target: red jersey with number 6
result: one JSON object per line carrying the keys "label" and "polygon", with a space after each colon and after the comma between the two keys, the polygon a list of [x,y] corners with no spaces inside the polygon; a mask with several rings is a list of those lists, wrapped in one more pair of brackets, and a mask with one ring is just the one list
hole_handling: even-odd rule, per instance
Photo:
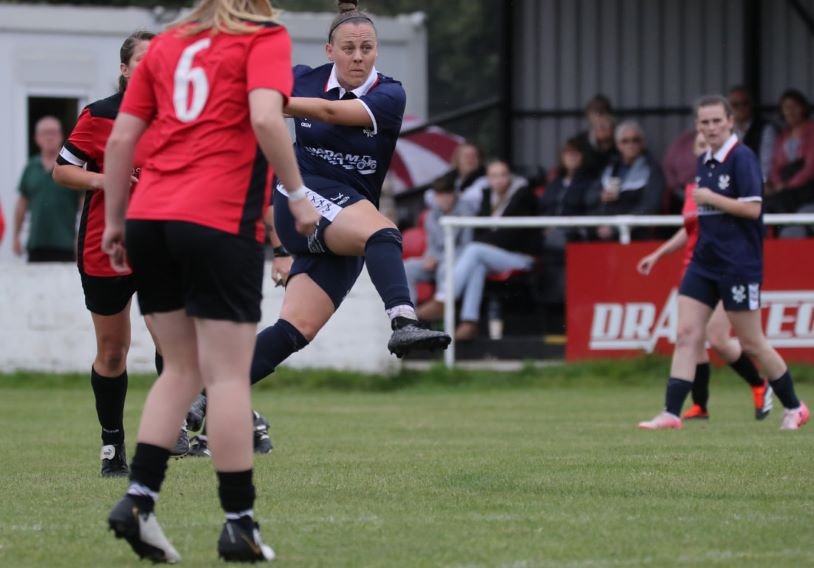
{"label": "red jersey with number 6", "polygon": [[153,123],[158,140],[154,151],[143,167],[138,190],[134,194],[127,213],[128,219],[186,221],[264,242],[264,229],[262,219],[269,200],[268,165],[258,146],[249,118],[248,92],[259,88],[276,90],[288,99],[293,85],[290,38],[285,28],[275,24],[259,25],[254,33],[239,35],[206,31],[191,36],[183,35],[184,27],[167,31],[152,41],[148,52],[131,79],[120,111]]}

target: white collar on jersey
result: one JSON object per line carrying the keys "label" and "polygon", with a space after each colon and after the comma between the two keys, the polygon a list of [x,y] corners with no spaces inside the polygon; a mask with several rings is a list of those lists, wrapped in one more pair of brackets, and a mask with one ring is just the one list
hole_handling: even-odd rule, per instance
{"label": "white collar on jersey", "polygon": [[738,137],[734,132],[714,155],[711,154],[711,149],[708,149],[704,155],[704,163],[706,163],[713,159],[719,163],[723,163],[734,146],[738,143]]}
{"label": "white collar on jersey", "polygon": [[[372,87],[378,80],[378,73],[374,65],[374,67],[365,82],[359,87],[350,91],[359,98],[367,94]],[[336,65],[334,64],[327,84],[325,90],[327,92],[338,87],[339,91],[339,97],[340,99],[348,92],[339,84],[336,71]]]}

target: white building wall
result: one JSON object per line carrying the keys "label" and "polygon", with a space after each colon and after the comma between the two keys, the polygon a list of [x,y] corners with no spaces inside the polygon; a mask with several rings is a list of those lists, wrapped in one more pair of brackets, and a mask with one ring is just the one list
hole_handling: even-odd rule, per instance
{"label": "white building wall", "polygon": [[[0,168],[0,197],[7,224],[6,235],[0,246],[0,262],[23,262],[12,255],[10,234],[18,180],[27,158],[28,137],[27,126],[27,96],[76,97],[80,99],[80,108],[89,102],[109,95],[115,91],[119,65],[118,52],[123,39],[137,29],[158,31],[164,26],[156,20],[157,12],[145,9],[0,4],[0,123],[3,127],[0,137],[0,154],[4,159],[4,167]],[[380,37],[378,70],[402,81],[408,94],[407,113],[425,119],[427,110],[426,35],[423,14],[417,13],[393,18],[375,18]],[[332,14],[311,14],[285,13],[281,20],[289,29],[293,42],[294,62],[315,65],[325,63],[324,45]],[[2,317],[4,299],[0,297],[0,317]],[[0,270],[7,268],[0,263]]]}
{"label": "white building wall", "polygon": [[[95,340],[90,316],[85,307],[79,278],[75,266],[55,264],[40,265],[4,264],[0,273],[0,372],[22,369],[50,372],[88,372],[95,356]],[[297,368],[325,368],[384,373],[395,372],[399,367],[399,360],[387,351],[386,345],[390,335],[389,321],[384,312],[382,302],[364,270],[358,282],[339,310],[308,348],[291,357],[285,364]],[[132,343],[127,367],[134,372],[152,372],[154,368],[154,346],[137,308],[134,304],[131,313],[133,325]],[[269,278],[265,278],[262,328],[277,320],[283,296],[282,289],[273,287]]]}

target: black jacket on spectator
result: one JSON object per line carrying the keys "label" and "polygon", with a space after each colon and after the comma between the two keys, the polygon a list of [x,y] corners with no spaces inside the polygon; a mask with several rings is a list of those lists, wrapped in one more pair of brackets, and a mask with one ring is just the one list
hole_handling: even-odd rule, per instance
{"label": "black jacket on spectator", "polygon": [[619,155],[614,144],[608,150],[602,151],[597,148],[591,143],[590,132],[586,130],[577,134],[574,138],[574,142],[578,144],[583,154],[583,169],[588,176],[597,178],[612,159],[616,158]]}
{"label": "black jacket on spectator", "polygon": [[747,131],[744,134],[742,142],[754,152],[756,156],[761,157],[761,145],[764,128],[770,125],[759,116],[754,116]]}
{"label": "black jacket on spectator", "polygon": [[[589,214],[589,200],[596,180],[583,174],[577,174],[568,186],[560,175],[547,185],[538,203],[538,214],[544,216],[579,216]],[[586,238],[587,232],[584,228],[556,229],[545,230],[548,242],[550,233],[555,232],[561,233],[564,239],[570,240],[582,240]]]}
{"label": "black jacket on spectator", "polygon": [[[474,240],[490,244],[509,251],[527,254],[534,256],[540,254],[542,241],[540,229],[532,228],[480,228],[475,230]],[[514,185],[509,189],[508,202],[499,217],[534,216],[538,214],[537,197],[528,185],[518,186]],[[491,189],[484,189],[478,216],[488,217],[492,216]]]}

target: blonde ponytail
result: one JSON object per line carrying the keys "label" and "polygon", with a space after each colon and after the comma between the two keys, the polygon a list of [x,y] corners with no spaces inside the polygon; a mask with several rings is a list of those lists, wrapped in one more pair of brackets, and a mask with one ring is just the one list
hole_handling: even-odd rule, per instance
{"label": "blonde ponytail", "polygon": [[210,29],[213,33],[242,34],[253,33],[257,28],[251,24],[255,22],[259,24],[271,22],[276,18],[278,13],[273,8],[269,0],[201,0],[189,14],[170,25],[171,29],[181,26],[187,26],[183,33],[185,35],[194,35]]}

